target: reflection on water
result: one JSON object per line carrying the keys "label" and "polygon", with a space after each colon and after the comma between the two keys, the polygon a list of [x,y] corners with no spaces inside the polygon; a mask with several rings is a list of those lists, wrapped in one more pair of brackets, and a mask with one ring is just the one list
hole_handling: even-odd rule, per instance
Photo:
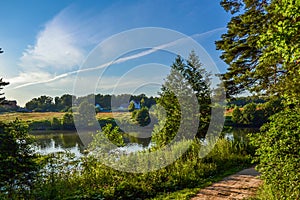
{"label": "reflection on water", "polygon": [[248,142],[249,139],[248,139],[247,135],[251,133],[255,133],[259,132],[259,129],[257,128],[235,128],[229,127],[224,129],[222,134],[224,137],[225,138],[229,140],[235,141]]}
{"label": "reflection on water", "polygon": [[[38,132],[32,132],[31,134],[35,136],[37,142],[36,151],[42,154],[46,154],[58,152],[68,151],[78,156],[82,155],[85,149],[85,148],[79,136],[76,131],[42,131]],[[128,152],[128,153],[142,150],[150,146],[151,138],[142,138],[134,137],[128,134],[124,134],[124,138],[126,146],[117,149],[123,152]],[[89,138],[94,133],[88,132],[86,134]]]}
{"label": "reflection on water", "polygon": [[[41,132],[34,132],[32,133],[35,137],[37,141],[37,145],[36,149],[38,153],[45,154],[66,151],[73,153],[77,156],[83,155],[85,148],[80,138],[76,132],[68,131],[43,131]],[[128,153],[142,150],[151,146],[151,138],[139,138],[137,134],[124,134],[124,138],[126,146],[117,149],[123,152],[128,152]],[[224,130],[222,135],[226,138],[230,140],[243,141],[247,142],[247,137],[245,136],[249,133],[253,133],[258,132],[258,129],[248,128],[229,128]],[[92,133],[85,133],[90,137]]]}
{"label": "reflection on water", "polygon": [[35,136],[37,144],[36,151],[42,154],[46,154],[58,152],[68,151],[75,154],[76,155],[80,156],[84,149],[84,147],[77,133],[78,132],[64,131],[43,131],[39,132],[33,132],[32,134]]}

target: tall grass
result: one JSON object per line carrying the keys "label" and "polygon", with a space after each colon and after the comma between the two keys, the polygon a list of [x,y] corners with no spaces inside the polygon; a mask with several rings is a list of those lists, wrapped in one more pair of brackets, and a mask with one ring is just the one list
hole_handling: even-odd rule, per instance
{"label": "tall grass", "polygon": [[[31,199],[148,199],[155,198],[162,195],[188,188],[193,188],[210,183],[213,177],[237,167],[250,165],[251,157],[247,152],[244,145],[238,145],[237,143],[223,139],[219,139],[210,153],[204,158],[199,158],[199,151],[203,146],[199,140],[178,142],[174,145],[173,152],[179,151],[187,145],[190,145],[189,149],[178,159],[171,164],[161,169],[148,172],[138,173],[130,173],[122,171],[118,171],[105,165],[101,162],[101,156],[86,156],[79,159],[70,154],[54,154],[48,157],[47,166],[40,174],[39,178],[34,181],[34,188],[30,193]],[[135,159],[135,162],[141,162],[148,158],[142,153],[137,153],[130,156],[119,157],[120,163],[125,166],[131,164],[130,159]],[[168,154],[158,153],[154,155],[159,159],[164,156],[164,160],[173,159],[173,154]],[[14,198],[18,198],[17,193]],[[150,152],[155,150],[147,150]]]}

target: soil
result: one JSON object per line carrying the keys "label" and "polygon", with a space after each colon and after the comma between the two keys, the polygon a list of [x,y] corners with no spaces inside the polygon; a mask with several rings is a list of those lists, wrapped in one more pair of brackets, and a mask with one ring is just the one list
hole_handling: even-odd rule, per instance
{"label": "soil", "polygon": [[252,166],[251,168],[245,169],[235,174],[225,178],[221,181],[213,184],[210,186],[200,190],[197,195],[190,200],[226,200],[245,199],[255,195],[257,188],[262,184],[262,180],[259,179],[259,173]]}

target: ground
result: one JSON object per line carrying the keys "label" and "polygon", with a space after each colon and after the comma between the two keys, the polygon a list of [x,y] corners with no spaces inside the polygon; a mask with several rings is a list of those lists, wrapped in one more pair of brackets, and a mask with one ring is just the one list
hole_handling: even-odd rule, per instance
{"label": "ground", "polygon": [[200,190],[198,194],[193,198],[190,200],[225,200],[244,199],[248,198],[254,195],[256,190],[262,183],[262,182],[259,178],[259,173],[253,168],[255,167],[250,167],[252,168],[245,169],[235,174],[225,178],[221,181],[213,184],[210,186]]}

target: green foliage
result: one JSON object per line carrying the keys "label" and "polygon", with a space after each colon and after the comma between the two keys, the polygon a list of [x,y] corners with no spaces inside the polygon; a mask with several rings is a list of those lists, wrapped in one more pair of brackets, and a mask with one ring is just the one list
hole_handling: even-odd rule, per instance
{"label": "green foliage", "polygon": [[114,128],[112,124],[106,124],[102,129],[102,131],[97,133],[98,134],[94,135],[92,143],[90,145],[89,149],[93,151],[106,152],[115,147],[110,144],[112,143],[117,146],[124,146],[125,144],[123,140],[122,134],[120,130],[116,125]]}
{"label": "green foliage", "polygon": [[237,106],[236,105],[232,112],[232,120],[234,123],[241,124],[243,121],[243,116],[241,111],[239,107]]}
{"label": "green foliage", "polygon": [[255,123],[256,120],[259,120],[257,119],[256,118],[256,112],[257,114],[256,109],[256,104],[252,103],[248,104],[243,107],[243,119],[245,124],[251,124]]}
{"label": "green foliage", "polygon": [[[210,75],[202,66],[197,55],[192,50],[187,61],[183,60],[179,55],[171,66],[171,71],[165,81],[161,90],[160,97],[157,101],[158,104],[163,107],[166,113],[165,119],[163,124],[161,123],[157,126],[153,132],[152,137],[153,142],[158,146],[163,146],[169,143],[177,133],[180,126],[182,115],[186,116],[185,122],[185,127],[190,127],[197,126],[198,128],[196,135],[199,138],[203,138],[206,134],[210,121],[211,108],[210,97],[211,92],[209,87],[210,85]],[[189,134],[193,134],[187,129],[185,135],[189,138]],[[194,104],[194,108],[190,106]],[[194,122],[199,120],[199,122]]]}
{"label": "green foliage", "polygon": [[234,126],[255,126],[259,127],[268,121],[269,117],[274,114],[280,112],[284,107],[282,101],[282,99],[278,98],[273,98],[268,101],[262,104],[249,103],[244,106],[244,107],[240,109],[236,106],[233,111],[231,120],[232,120]]}
{"label": "green foliage", "polygon": [[300,25],[299,21],[300,5],[300,1],[290,1],[286,0],[282,1],[276,0],[269,1],[261,0],[255,0],[251,1],[245,0],[222,0],[221,4],[226,11],[231,11],[233,16],[227,26],[228,30],[226,34],[223,34],[221,40],[216,42],[217,49],[222,50],[221,58],[229,65],[228,71],[223,76],[228,94],[237,94],[243,91],[248,90],[260,93],[271,94],[276,95],[280,94],[290,102],[299,104],[300,83],[299,79],[300,75],[300,50],[299,35]]}
{"label": "green foliage", "polygon": [[263,50],[260,59],[261,66],[268,64],[275,64],[275,69],[279,74],[276,80],[276,91],[287,99],[291,103],[297,103],[299,106],[300,80],[300,35],[299,36],[300,26],[299,18],[300,16],[300,1],[298,0],[293,1],[285,0],[272,0],[266,8],[268,15],[268,22],[264,30],[265,30],[260,36],[260,40],[258,44]]}
{"label": "green foliage", "polygon": [[53,98],[48,96],[47,96],[44,95],[37,98],[35,98],[25,104],[26,109],[39,112],[43,112],[52,111],[53,107]]}
{"label": "green foliage", "polygon": [[228,29],[226,33],[221,36],[221,40],[215,42],[217,49],[222,51],[221,59],[229,66],[228,71],[224,74],[222,76],[226,90],[228,95],[234,95],[242,92],[246,90],[261,92],[261,88],[266,89],[273,84],[274,78],[274,70],[276,75],[278,75],[274,68],[274,63],[267,63],[265,66],[257,67],[259,58],[261,55],[261,48],[258,47],[259,35],[265,31],[266,21],[267,20],[265,7],[266,1],[262,0],[255,0],[251,1],[243,0],[222,0],[221,5],[227,12],[230,11],[233,16],[227,26]]}
{"label": "green foliage", "polygon": [[34,141],[32,137],[28,133],[28,125],[17,119],[9,124],[1,124],[0,137],[1,144],[0,147],[0,184],[1,192],[8,198],[13,197],[11,196],[17,194],[21,197],[26,199],[26,195],[28,195],[29,191],[28,189],[32,188],[32,181],[35,177],[36,173],[40,166],[35,162],[38,157],[34,152],[32,146]]}
{"label": "green foliage", "polygon": [[[3,87],[9,84],[8,82],[4,82],[2,78],[0,78],[0,92],[3,88]],[[0,106],[3,101],[4,101],[5,97],[0,97]],[[4,93],[0,93],[0,96],[4,95],[2,94]],[[1,53],[1,48],[0,51]]]}
{"label": "green foliage", "polygon": [[97,122],[96,119],[95,114],[96,116],[94,105],[85,101],[79,105],[78,112],[79,113],[75,115],[74,118],[77,124],[81,127],[89,127],[93,126]]}
{"label": "green foliage", "polygon": [[61,120],[55,117],[52,119],[51,128],[54,130],[59,130],[63,127],[62,126]]}
{"label": "green foliage", "polygon": [[135,114],[132,115],[132,118],[139,124],[137,125],[143,126],[147,126],[151,121],[149,112],[147,108],[145,107],[141,108],[141,109],[136,111]]}
{"label": "green foliage", "polygon": [[72,113],[67,113],[65,114],[64,115],[62,121],[62,126],[64,130],[73,130],[75,129],[74,118]]}
{"label": "green foliage", "polygon": [[[215,147],[208,157],[203,159],[199,157],[199,150],[202,146],[200,141],[196,140],[191,143],[192,144],[186,153],[180,158],[170,165],[157,171],[148,172],[141,174],[124,172],[115,170],[103,164],[103,162],[97,158],[100,154],[92,154],[79,160],[70,154],[57,154],[49,156],[48,161],[48,169],[41,172],[40,177],[36,182],[31,198],[34,199],[38,198],[45,199],[109,199],[149,199],[186,188],[193,188],[206,185],[212,182],[212,178],[217,177],[226,171],[243,166],[248,166],[250,163],[250,156],[242,153],[243,149],[237,150],[231,142],[221,138],[216,144]],[[138,162],[144,160],[144,154],[138,153],[129,155]],[[96,148],[99,147],[99,141],[102,145],[102,136],[96,134]],[[174,150],[179,150],[187,141],[175,144]],[[103,131],[111,134],[111,127],[107,126]],[[126,165],[126,159],[120,158],[122,165]],[[157,158],[164,158],[165,154],[157,154]],[[165,159],[170,159],[170,157],[165,157]]]}
{"label": "green foliage", "polygon": [[133,112],[135,110],[135,106],[133,101],[131,101],[128,107],[128,111],[131,112]]}
{"label": "green foliage", "polygon": [[52,126],[51,121],[47,120],[42,120],[38,121],[33,121],[28,123],[30,129],[33,130],[48,130],[52,129]]}
{"label": "green foliage", "polygon": [[294,110],[286,110],[276,114],[270,118],[270,122],[262,127],[260,134],[253,135],[251,141],[257,148],[256,154],[257,158],[255,160],[259,162],[257,169],[262,173],[261,178],[265,180],[266,186],[271,192],[269,190],[269,199],[300,199],[300,144],[299,146],[300,138],[300,110],[298,108]]}

